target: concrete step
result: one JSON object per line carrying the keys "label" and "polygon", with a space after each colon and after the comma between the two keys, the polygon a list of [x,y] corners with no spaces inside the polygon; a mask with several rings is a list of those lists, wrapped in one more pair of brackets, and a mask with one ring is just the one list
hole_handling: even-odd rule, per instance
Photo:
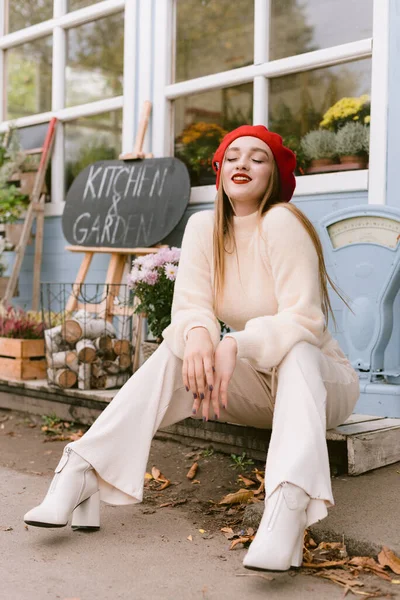
{"label": "concrete step", "polygon": [[[334,429],[327,431],[327,441],[332,474],[345,473],[356,475],[400,461],[400,419],[380,417],[372,415],[353,414],[345,423]],[[41,415],[55,414],[62,419],[84,424],[90,426],[119,390],[96,390],[84,391],[76,389],[62,389],[51,386],[44,380],[23,381],[2,379],[0,383],[0,407]],[[211,421],[205,423],[200,419],[189,418],[157,432],[156,437],[172,439],[190,445],[196,444],[200,447],[212,447],[223,452],[239,454],[245,452],[248,457],[260,460],[265,460],[271,433],[270,431],[241,425]]]}

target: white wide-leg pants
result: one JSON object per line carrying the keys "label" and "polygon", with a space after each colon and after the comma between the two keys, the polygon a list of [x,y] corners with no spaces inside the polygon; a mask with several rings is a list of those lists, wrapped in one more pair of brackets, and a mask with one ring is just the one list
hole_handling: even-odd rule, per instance
{"label": "white wide-leg pants", "polygon": [[[327,516],[327,507],[334,506],[325,433],[327,429],[343,423],[352,412],[359,395],[359,377],[343,354],[326,355],[319,348],[302,341],[291,349],[277,369],[278,382],[276,397],[271,392],[272,374],[257,371],[245,359],[239,359],[229,385],[227,410],[220,409],[220,421],[243,424],[260,428],[272,428],[272,432],[266,466],[266,499],[282,481],[288,481],[303,488],[312,498],[307,513],[308,519],[307,526]],[[117,505],[141,502],[143,495],[144,477],[152,439],[158,428],[168,426],[192,415],[193,395],[182,385],[182,363],[163,342],[157,350],[124,385],[82,438],[68,445],[93,466],[98,476],[101,500]],[[210,407],[210,419],[215,418]]]}

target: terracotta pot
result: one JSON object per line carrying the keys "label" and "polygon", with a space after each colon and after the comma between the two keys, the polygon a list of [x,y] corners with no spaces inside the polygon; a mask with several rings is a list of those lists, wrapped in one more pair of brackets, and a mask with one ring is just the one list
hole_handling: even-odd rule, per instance
{"label": "terracotta pot", "polygon": [[332,158],[321,158],[319,159],[313,159],[311,162],[311,167],[315,167],[326,166],[335,164],[336,161]]}
{"label": "terracotta pot", "polygon": [[307,174],[322,173],[327,172],[331,172],[336,170],[338,164],[336,160],[332,158],[322,158],[320,159],[313,159],[310,164],[305,170],[306,175]]}
{"label": "terracotta pot", "polygon": [[[340,163],[346,165],[351,165],[353,166],[348,168],[366,168],[367,162],[367,157],[365,157],[358,155],[343,155],[341,156],[340,157]],[[354,166],[354,165],[358,165],[359,166]]]}

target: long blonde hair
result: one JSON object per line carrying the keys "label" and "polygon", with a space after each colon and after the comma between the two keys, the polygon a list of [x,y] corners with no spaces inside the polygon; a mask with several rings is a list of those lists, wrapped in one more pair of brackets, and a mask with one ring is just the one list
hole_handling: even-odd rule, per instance
{"label": "long blonde hair", "polygon": [[[321,306],[325,319],[325,329],[328,327],[329,312],[336,327],[337,325],[328,293],[328,283],[350,310],[352,309],[344,298],[343,293],[333,282],[327,272],[321,242],[314,226],[302,211],[293,204],[279,201],[280,191],[279,176],[276,162],[273,160],[273,167],[266,191],[258,207],[259,222],[261,225],[261,217],[265,214],[275,205],[280,204],[295,215],[306,230],[310,236],[318,256],[319,266],[319,278],[321,298]],[[225,281],[225,252],[231,252],[236,249],[233,222],[234,211],[230,200],[224,190],[221,177],[216,199],[214,228],[213,233],[213,251],[214,273],[213,300],[214,311],[218,314],[218,307]]]}

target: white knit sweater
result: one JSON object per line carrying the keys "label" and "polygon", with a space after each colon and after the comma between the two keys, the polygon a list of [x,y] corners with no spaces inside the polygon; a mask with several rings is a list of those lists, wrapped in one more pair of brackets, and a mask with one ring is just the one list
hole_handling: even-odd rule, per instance
{"label": "white knit sweater", "polygon": [[212,305],[213,263],[213,235],[214,211],[200,211],[189,218],[182,243],[181,257],[174,292],[171,324],[162,332],[166,342],[176,356],[183,358],[187,333],[192,327],[200,325],[208,329],[215,349],[220,339],[220,327],[216,316],[237,332],[226,334],[235,338],[238,346],[238,357],[247,359],[257,370],[266,371],[279,364],[291,348],[298,342],[306,341],[337,357],[340,361],[347,362],[346,357],[328,331],[323,332],[325,320],[321,307],[317,253],[309,235],[297,218],[286,208],[277,206],[270,210],[262,219],[260,232],[257,212],[243,217],[234,216],[234,225],[237,253],[226,253],[225,282],[219,314],[215,316]]}

